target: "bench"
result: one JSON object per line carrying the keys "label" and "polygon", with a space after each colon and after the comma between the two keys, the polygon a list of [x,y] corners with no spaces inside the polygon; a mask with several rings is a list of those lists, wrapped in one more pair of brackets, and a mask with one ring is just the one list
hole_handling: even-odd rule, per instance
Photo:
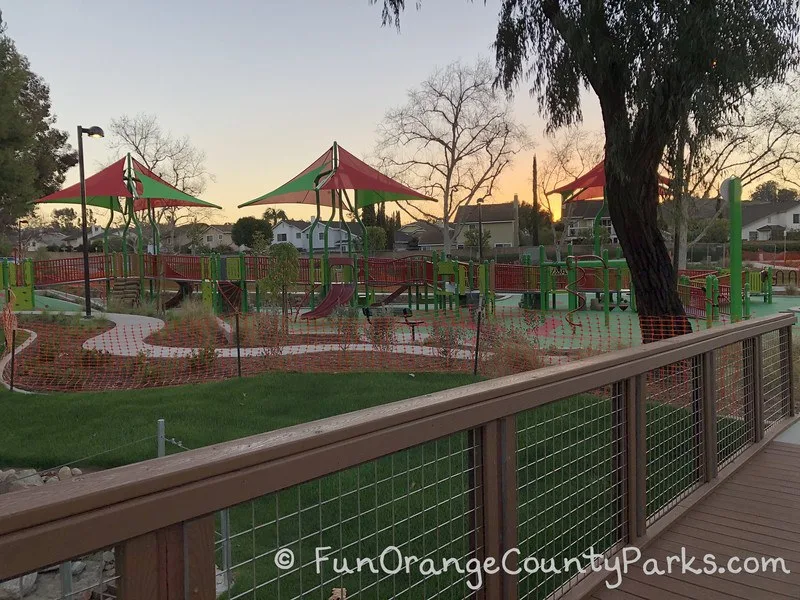
{"label": "bench", "polygon": [[390,307],[365,307],[361,309],[366,318],[368,323],[371,323],[370,319],[374,316],[402,316],[403,320],[397,322],[406,325],[410,327],[412,336],[412,341],[415,341],[415,337],[416,327],[425,323],[425,320],[416,319],[412,319],[412,313],[410,309],[406,308],[401,309]]}

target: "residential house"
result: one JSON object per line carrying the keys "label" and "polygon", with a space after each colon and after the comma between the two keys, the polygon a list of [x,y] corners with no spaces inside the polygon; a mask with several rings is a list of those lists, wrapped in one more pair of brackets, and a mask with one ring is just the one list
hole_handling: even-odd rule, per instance
{"label": "residential house", "polygon": [[742,236],[744,240],[754,241],[771,240],[783,240],[784,232],[791,231],[800,231],[800,201],[791,200],[782,202],[770,203],[742,202]]}
{"label": "residential house", "polygon": [[519,205],[518,196],[515,194],[513,202],[505,203],[462,206],[456,211],[455,222],[459,228],[455,244],[460,249],[466,247],[467,231],[478,229],[480,216],[481,226],[485,236],[486,232],[490,233],[489,245],[496,248],[519,247]]}
{"label": "residential house", "polygon": [[211,224],[204,232],[202,238],[205,245],[213,249],[221,249],[221,247],[226,247],[232,250],[237,250],[240,248],[233,242],[232,235],[232,229],[233,225],[229,222],[224,224]]}
{"label": "residential house", "polygon": [[308,235],[306,231],[310,226],[310,222],[302,220],[284,219],[277,224],[273,229],[273,243],[290,243],[300,250],[308,250]]}
{"label": "residential house", "polygon": [[[565,225],[565,241],[573,242],[587,236],[591,236],[594,226],[594,221],[603,206],[603,200],[579,200],[565,203],[562,210],[562,219]],[[601,218],[601,226],[605,228],[609,236],[610,242],[614,244],[618,243],[618,239],[612,223],[610,217],[606,215]]]}
{"label": "residential house", "polygon": [[23,237],[25,248],[26,252],[35,252],[41,249],[46,249],[52,247],[56,247],[60,248],[65,245],[65,241],[68,236],[63,233],[55,231],[50,231],[42,230],[30,232],[23,230]]}
{"label": "residential house", "polygon": [[[328,250],[344,252],[348,247],[348,239],[352,236],[353,243],[356,243],[363,238],[363,229],[358,223],[352,222],[347,222],[346,225],[339,221],[335,221],[328,227]],[[325,228],[327,221],[321,220],[317,223],[316,218],[313,218],[304,231],[302,239],[303,245],[298,247],[304,250],[308,250],[309,246],[309,236],[313,236],[312,246],[315,251],[325,249]]]}
{"label": "residential house", "polygon": [[[434,224],[423,220],[419,220],[402,226],[395,234],[394,243],[394,251],[416,250],[429,251],[443,249],[443,228],[441,223]],[[453,229],[451,227],[451,237],[453,233]]]}
{"label": "residential house", "polygon": [[[105,228],[93,223],[87,231],[87,238],[90,246],[96,242],[102,242],[104,238]],[[79,232],[63,238],[62,246],[73,250],[76,250],[83,245],[82,232]],[[109,235],[117,237],[121,235],[118,231],[114,230],[109,232]]]}

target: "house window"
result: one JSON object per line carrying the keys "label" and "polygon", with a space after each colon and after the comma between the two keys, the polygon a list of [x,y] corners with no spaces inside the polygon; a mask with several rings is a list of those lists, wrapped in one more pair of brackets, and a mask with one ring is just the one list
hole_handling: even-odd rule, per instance
{"label": "house window", "polygon": [[325,240],[324,239],[324,232],[320,232],[318,235],[318,239],[321,241]]}
{"label": "house window", "polygon": [[301,234],[302,233],[298,232],[296,234],[296,239],[301,239]]}
{"label": "house window", "polygon": [[288,241],[287,240],[287,234],[283,233],[284,234],[277,234],[277,241],[282,242]]}
{"label": "house window", "polygon": [[206,235],[206,241],[210,243],[211,242],[213,242],[213,237],[212,235],[208,235],[207,237]]}
{"label": "house window", "polygon": [[749,234],[749,241],[757,241],[758,239],[758,232],[756,231],[750,231]]}
{"label": "house window", "polygon": [[793,214],[793,223],[796,224],[800,224],[800,213],[797,213]]}
{"label": "house window", "polygon": [[222,241],[223,237],[224,236],[220,234],[219,236],[218,234],[218,240],[221,241]]}

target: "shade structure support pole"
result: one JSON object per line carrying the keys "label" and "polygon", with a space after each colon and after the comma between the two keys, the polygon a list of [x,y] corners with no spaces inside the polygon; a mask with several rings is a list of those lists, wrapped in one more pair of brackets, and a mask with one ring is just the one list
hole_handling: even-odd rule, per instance
{"label": "shade structure support pole", "polygon": [[104,269],[106,293],[106,302],[110,296],[112,268],[111,258],[111,254],[109,246],[109,231],[113,223],[115,213],[114,212],[114,204],[115,198],[111,197],[109,199],[110,216],[103,234],[104,264]]}
{"label": "shade structure support pole", "polygon": [[[363,221],[358,214],[359,202],[359,194],[358,190],[354,190],[354,203],[351,202],[345,189],[344,193],[349,209],[354,216],[363,233],[362,244],[363,267],[364,287],[365,293],[364,306],[369,306],[370,301],[369,282],[369,266],[368,261],[369,257],[367,233]],[[356,287],[356,302],[358,302],[358,288]],[[358,285],[356,276],[356,286]],[[356,260],[354,256],[354,264]],[[355,272],[358,274],[358,270]]]}

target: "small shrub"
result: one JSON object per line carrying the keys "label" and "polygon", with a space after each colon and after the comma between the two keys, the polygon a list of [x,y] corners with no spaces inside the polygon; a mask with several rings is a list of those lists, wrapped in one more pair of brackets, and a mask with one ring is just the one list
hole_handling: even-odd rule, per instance
{"label": "small shrub", "polygon": [[425,344],[436,348],[438,356],[444,360],[447,366],[451,365],[457,352],[464,343],[466,336],[464,330],[452,323],[448,322],[435,322],[432,328],[432,332]]}
{"label": "small shrub", "polygon": [[240,321],[240,339],[243,346],[262,348],[264,356],[277,356],[281,354],[285,343],[284,327],[282,314],[276,310],[268,310],[257,314],[249,315]]}
{"label": "small shrub", "polygon": [[497,377],[530,371],[546,366],[543,353],[534,340],[529,339],[525,333],[510,327],[506,328],[499,324],[493,323],[481,331],[480,357],[482,366],[481,370],[483,374],[492,377]]}
{"label": "small shrub", "polygon": [[81,351],[81,364],[84,369],[97,370],[103,367],[107,363],[111,356],[109,353],[103,350],[82,348]]}
{"label": "small shrub", "polygon": [[156,367],[152,360],[144,350],[140,350],[134,358],[134,371],[140,380],[147,382],[151,382],[159,378],[160,372]]}
{"label": "small shrub", "polygon": [[203,347],[195,349],[189,357],[189,370],[194,373],[201,372],[207,372],[212,369],[217,359],[216,348],[212,345],[208,345]]}
{"label": "small shrub", "polygon": [[335,309],[331,317],[338,335],[340,339],[338,345],[341,350],[345,351],[354,343],[359,342],[359,319],[357,307],[341,306]]}
{"label": "small shrub", "polygon": [[379,316],[371,319],[371,324],[367,331],[368,338],[376,350],[386,352],[390,351],[396,340],[396,323],[394,318],[390,316]]}
{"label": "small shrub", "polygon": [[43,362],[53,362],[58,358],[61,349],[59,341],[56,338],[48,336],[47,337],[41,336],[38,344],[37,353],[38,359]]}

